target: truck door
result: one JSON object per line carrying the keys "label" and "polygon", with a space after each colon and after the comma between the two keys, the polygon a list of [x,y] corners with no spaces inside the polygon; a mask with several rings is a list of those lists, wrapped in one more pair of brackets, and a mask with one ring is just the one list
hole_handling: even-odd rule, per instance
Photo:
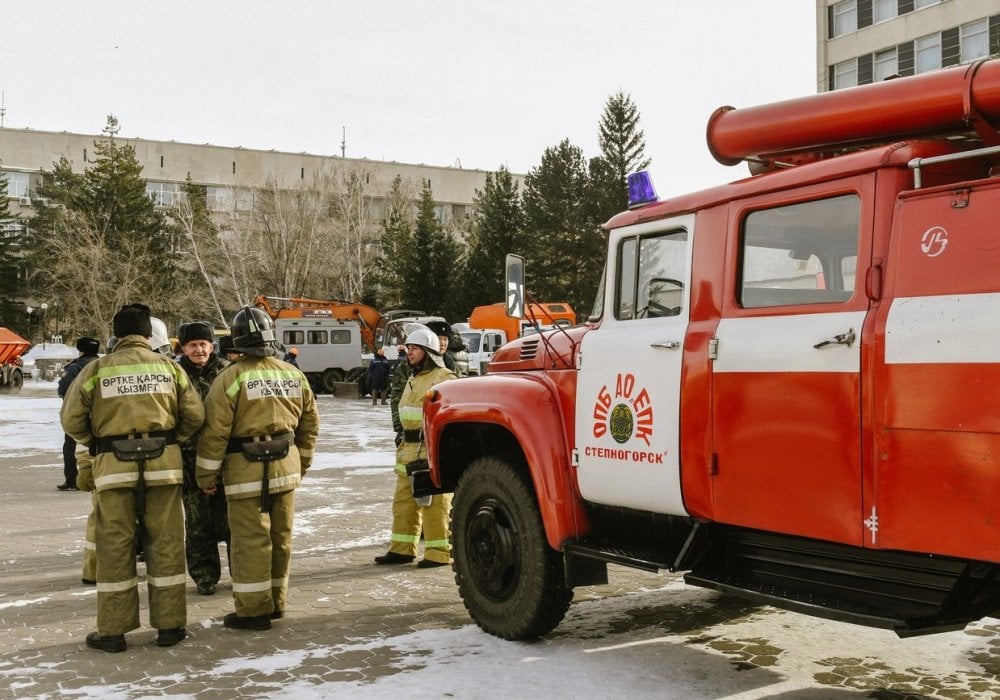
{"label": "truck door", "polygon": [[882,303],[877,329],[879,342],[884,345],[884,363],[876,365],[876,424],[875,501],[866,508],[866,545],[933,553],[1000,562],[1000,475],[1000,249],[996,219],[1000,206],[1000,184],[994,179],[970,188],[952,187],[906,193],[899,202],[886,269],[889,303]]}
{"label": "truck door", "polygon": [[688,320],[690,265],[694,228],[693,215],[611,231],[609,243],[609,260],[601,325],[583,337],[578,378],[575,434],[578,483],[583,497],[594,502],[662,513],[686,514],[681,495],[678,452],[679,399],[683,343]]}
{"label": "truck door", "polygon": [[856,544],[862,539],[861,340],[869,304],[860,270],[867,270],[871,247],[872,178],[800,191],[731,204],[732,248],[728,256],[723,311],[717,330],[712,387],[714,516],[720,521],[754,528]]}

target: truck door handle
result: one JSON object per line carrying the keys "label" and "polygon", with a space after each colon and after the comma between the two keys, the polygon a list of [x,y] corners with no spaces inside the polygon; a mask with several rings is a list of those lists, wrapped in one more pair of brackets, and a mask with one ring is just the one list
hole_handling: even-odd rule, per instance
{"label": "truck door handle", "polygon": [[680,343],[677,341],[658,341],[650,344],[651,347],[656,348],[661,348],[674,350],[680,348]]}
{"label": "truck door handle", "polygon": [[856,339],[856,335],[852,327],[848,332],[836,335],[833,338],[827,339],[818,343],[813,346],[816,350],[821,348],[836,344],[846,345],[848,348],[852,347]]}

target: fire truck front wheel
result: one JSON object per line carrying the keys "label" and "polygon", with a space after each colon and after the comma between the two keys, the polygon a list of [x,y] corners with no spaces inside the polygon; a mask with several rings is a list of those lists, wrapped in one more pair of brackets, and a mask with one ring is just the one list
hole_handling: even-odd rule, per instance
{"label": "fire truck front wheel", "polygon": [[466,470],[457,484],[452,507],[452,532],[456,579],[463,602],[475,621],[484,631],[509,640],[532,639],[545,634],[557,626],[567,610],[574,593],[566,584],[560,555],[548,545],[537,503],[528,477],[501,458],[488,456],[477,459]]}

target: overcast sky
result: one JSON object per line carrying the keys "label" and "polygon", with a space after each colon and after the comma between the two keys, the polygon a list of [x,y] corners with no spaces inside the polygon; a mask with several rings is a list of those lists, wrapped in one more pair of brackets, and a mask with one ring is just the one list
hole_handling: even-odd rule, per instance
{"label": "overcast sky", "polygon": [[344,127],[348,157],[494,170],[503,165],[521,174],[537,166],[545,149],[568,137],[588,158],[598,154],[597,123],[608,96],[620,89],[630,94],[640,110],[653,175],[662,196],[744,177],[746,167],[726,168],[713,162],[704,144],[705,123],[719,105],[748,106],[812,93],[816,91],[815,8],[813,0],[419,0],[174,0],[170,2],[47,0],[26,3],[3,0],[0,89],[4,94],[6,127],[98,134],[110,112],[121,120],[123,136],[339,156]]}

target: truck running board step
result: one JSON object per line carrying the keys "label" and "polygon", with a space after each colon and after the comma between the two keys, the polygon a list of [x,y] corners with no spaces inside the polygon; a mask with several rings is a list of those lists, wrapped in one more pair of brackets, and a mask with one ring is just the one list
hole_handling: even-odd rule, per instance
{"label": "truck running board step", "polygon": [[566,543],[563,549],[565,556],[585,558],[644,570],[654,572],[665,569],[670,569],[672,562],[663,560],[668,559],[663,553],[651,551],[644,551],[630,550],[602,545],[601,546],[584,543]]}
{"label": "truck running board step", "polygon": [[968,562],[962,560],[868,549],[839,544],[752,531],[731,530],[714,542],[710,550],[685,577],[685,582],[759,602],[816,616],[893,630],[901,637],[959,629],[984,614],[984,610],[951,603],[955,588],[975,588],[980,602],[996,601],[996,585],[990,574],[969,576]]}

